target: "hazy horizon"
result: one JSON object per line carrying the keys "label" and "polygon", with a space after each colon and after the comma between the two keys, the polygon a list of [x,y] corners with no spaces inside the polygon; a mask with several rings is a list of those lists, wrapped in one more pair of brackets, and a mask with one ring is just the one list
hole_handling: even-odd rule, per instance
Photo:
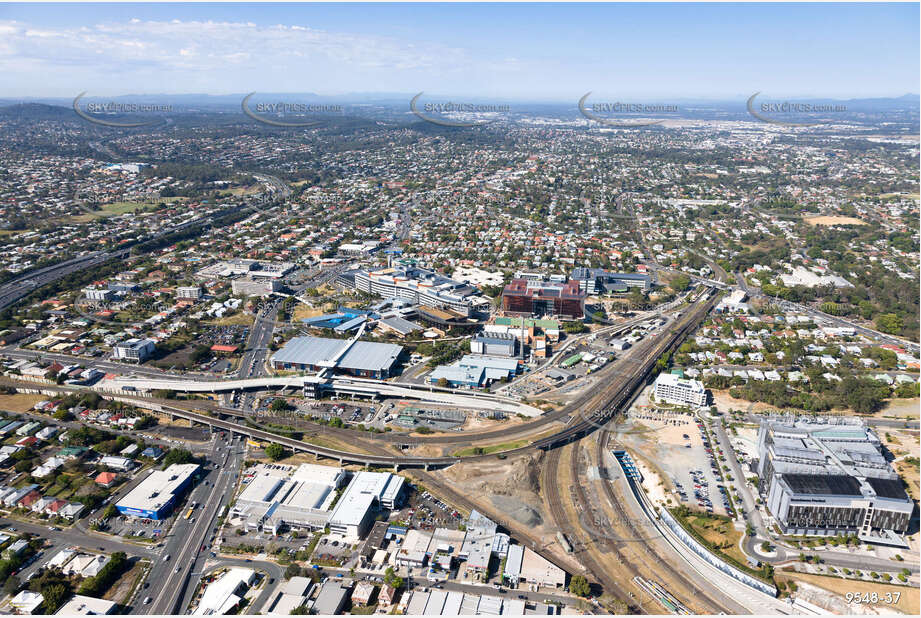
{"label": "hazy horizon", "polygon": [[729,101],[760,91],[773,97],[838,99],[891,98],[919,92],[919,4],[444,4],[108,4],[0,4],[0,68],[4,73],[4,97],[71,98],[86,90],[90,96],[211,94],[219,96],[250,92],[343,95],[359,93],[411,93],[536,102],[563,102],[591,91],[597,96],[648,100]]}

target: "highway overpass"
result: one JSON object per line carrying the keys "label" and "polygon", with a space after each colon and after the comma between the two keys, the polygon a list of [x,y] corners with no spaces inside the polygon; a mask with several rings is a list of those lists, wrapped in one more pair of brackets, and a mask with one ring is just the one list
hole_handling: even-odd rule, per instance
{"label": "highway overpass", "polygon": [[409,399],[432,404],[447,405],[536,417],[544,413],[539,409],[510,398],[494,394],[404,383],[395,383],[369,379],[344,377],[322,378],[315,376],[287,376],[243,379],[205,381],[176,378],[117,377],[101,381],[95,386],[96,390],[117,394],[131,394],[161,390],[166,390],[187,393],[223,393],[239,391],[295,388],[330,392],[340,396],[357,397],[377,399],[382,398]]}
{"label": "highway overpass", "polygon": [[164,404],[153,403],[142,399],[120,396],[109,396],[108,398],[176,417],[207,426],[213,430],[221,430],[245,436],[254,440],[276,443],[291,449],[295,452],[306,452],[317,456],[337,460],[340,464],[357,464],[369,466],[392,467],[396,470],[408,467],[425,468],[447,466],[457,462],[459,458],[451,457],[426,457],[375,455],[349,452],[315,445],[306,442],[285,437],[238,423]]}

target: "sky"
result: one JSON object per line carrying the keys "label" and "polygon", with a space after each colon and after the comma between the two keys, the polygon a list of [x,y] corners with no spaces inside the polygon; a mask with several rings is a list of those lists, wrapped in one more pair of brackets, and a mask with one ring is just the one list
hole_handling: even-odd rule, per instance
{"label": "sky", "polygon": [[772,97],[883,97],[919,93],[919,3],[886,4],[430,4],[0,4],[0,97],[72,97],[86,90],[92,97],[131,94],[215,94],[301,92],[334,96],[352,93],[434,93],[469,99],[572,101],[592,90],[594,100],[606,96],[633,101],[728,100],[763,92]]}

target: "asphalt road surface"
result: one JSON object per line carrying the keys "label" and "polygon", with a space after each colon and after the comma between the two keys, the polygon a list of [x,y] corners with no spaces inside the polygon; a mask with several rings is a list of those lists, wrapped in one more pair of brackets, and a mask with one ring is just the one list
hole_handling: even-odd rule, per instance
{"label": "asphalt road surface", "polygon": [[[243,441],[239,440],[228,445],[227,438],[218,437],[212,444],[207,473],[189,495],[185,505],[195,502],[199,504],[190,519],[179,516],[168,534],[159,560],[155,561],[147,579],[151,584],[148,594],[140,594],[141,603],[134,608],[133,613],[152,614],[175,614],[188,586],[194,587],[198,580],[190,576],[202,552],[202,547],[210,544],[210,536],[222,509],[228,502],[242,462]],[[142,603],[146,596],[153,597],[149,604]]]}

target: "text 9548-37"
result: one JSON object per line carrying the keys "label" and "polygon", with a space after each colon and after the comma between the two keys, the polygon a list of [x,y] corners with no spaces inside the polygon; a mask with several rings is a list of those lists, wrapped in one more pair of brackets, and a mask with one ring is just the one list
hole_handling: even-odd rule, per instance
{"label": "text 9548-37", "polygon": [[892,605],[898,603],[902,592],[888,592],[881,594],[874,592],[848,592],[845,596],[848,604],[887,604]]}

